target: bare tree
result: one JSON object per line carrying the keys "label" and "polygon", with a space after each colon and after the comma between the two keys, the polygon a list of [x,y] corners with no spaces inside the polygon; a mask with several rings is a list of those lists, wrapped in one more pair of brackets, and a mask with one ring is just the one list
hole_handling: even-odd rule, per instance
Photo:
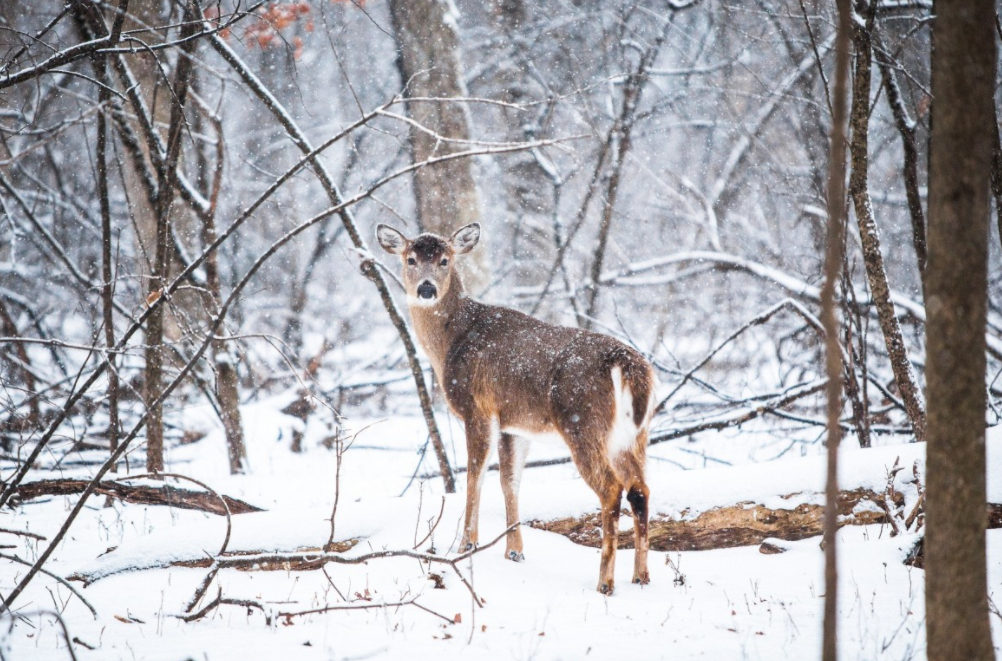
{"label": "bare tree", "polygon": [[851,155],[851,173],[849,187],[858,224],[863,251],[864,265],[878,315],[893,373],[917,440],[924,441],[925,407],[917,380],[908,357],[907,350],[891,297],[867,179],[869,175],[869,124],[871,113],[870,94],[872,62],[872,34],[877,8],[877,0],[872,0],[858,5],[856,18],[853,22],[853,40],[856,55],[850,120],[852,131],[850,147]]}
{"label": "bare tree", "polygon": [[824,324],[827,385],[827,460],[826,499],[824,517],[825,551],[825,596],[822,655],[824,661],[837,661],[838,583],[837,553],[838,481],[838,451],[841,439],[842,387],[843,369],[836,301],[836,287],[840,279],[844,258],[845,227],[847,215],[845,181],[846,171],[847,93],[851,23],[851,6],[849,0],[841,0],[838,4],[838,21],[835,52],[834,88],[832,92],[832,129],[827,191],[828,213],[828,226],[825,262],[825,278],[821,293],[822,319]]}
{"label": "bare tree", "polygon": [[994,659],[987,596],[986,535],[986,472],[985,441],[986,361],[985,344],[991,157],[995,69],[994,3],[988,0],[937,4],[932,71],[934,126],[930,150],[929,193],[929,258],[926,271],[928,318],[927,380],[929,402],[925,553],[928,657],[933,661],[961,658],[982,661]]}
{"label": "bare tree", "polygon": [[[185,4],[184,21],[180,33],[183,42],[173,85],[173,104],[171,110],[166,155],[159,168],[155,211],[157,220],[155,247],[156,251],[149,287],[148,304],[161,297],[169,278],[172,253],[170,251],[172,211],[184,122],[184,111],[190,86],[193,64],[190,56],[198,42],[192,38],[198,27],[196,9],[190,0]],[[164,341],[165,304],[155,308],[146,329],[146,350],[145,397],[150,410],[150,420],[147,430],[147,471],[156,474],[164,471],[162,387],[165,354]]]}

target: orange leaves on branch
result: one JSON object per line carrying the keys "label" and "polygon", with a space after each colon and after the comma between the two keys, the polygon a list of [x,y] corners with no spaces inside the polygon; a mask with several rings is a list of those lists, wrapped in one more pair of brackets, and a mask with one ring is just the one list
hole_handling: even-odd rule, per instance
{"label": "orange leaves on branch", "polygon": [[[245,30],[244,37],[251,46],[255,45],[262,49],[280,45],[285,42],[281,37],[282,32],[292,28],[301,26],[307,32],[312,32],[314,25],[310,15],[311,9],[307,1],[299,2],[274,2],[260,8],[256,12],[257,16],[251,25]],[[291,38],[291,43],[294,49],[294,58],[299,59],[303,51],[303,41],[300,36],[296,35]]]}
{"label": "orange leaves on branch", "polygon": [[[207,21],[218,26],[220,23],[220,12],[218,7],[210,7],[203,10],[203,18]],[[220,36],[224,39],[228,39],[231,33],[232,32],[227,26],[219,31]]]}

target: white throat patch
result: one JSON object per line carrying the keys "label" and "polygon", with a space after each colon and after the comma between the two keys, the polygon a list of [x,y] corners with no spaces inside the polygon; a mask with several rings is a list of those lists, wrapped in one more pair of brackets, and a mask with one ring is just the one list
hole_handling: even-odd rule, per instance
{"label": "white throat patch", "polygon": [[413,296],[408,296],[407,298],[409,306],[421,307],[426,308],[433,307],[439,303],[439,297],[437,296],[429,299]]}

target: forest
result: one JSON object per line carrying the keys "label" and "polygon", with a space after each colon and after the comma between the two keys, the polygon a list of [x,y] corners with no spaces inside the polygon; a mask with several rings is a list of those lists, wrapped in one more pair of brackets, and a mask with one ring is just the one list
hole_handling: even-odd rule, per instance
{"label": "forest", "polygon": [[[998,60],[1002,5],[984,0],[542,0],[5,0],[0,10],[0,659],[134,659],[595,658],[1002,659],[1002,152]],[[521,336],[503,321],[487,326],[489,357],[475,370],[441,339],[453,323],[435,321],[453,298],[509,308],[546,323]],[[535,411],[556,416],[557,372],[576,396],[613,385],[612,403],[590,399],[567,420],[605,426],[593,458],[563,420],[528,429]],[[595,465],[623,476],[612,448],[636,440],[639,465],[603,496]],[[612,349],[613,373],[594,369],[578,338]],[[490,421],[475,422],[462,399],[499,401]],[[629,441],[617,440],[621,402],[635,406]]]}

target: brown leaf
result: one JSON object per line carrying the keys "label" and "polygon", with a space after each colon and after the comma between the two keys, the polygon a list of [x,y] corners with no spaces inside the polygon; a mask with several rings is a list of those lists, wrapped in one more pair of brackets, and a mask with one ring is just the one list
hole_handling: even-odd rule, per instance
{"label": "brown leaf", "polygon": [[456,613],[453,619],[454,624],[460,624],[462,621],[462,617],[460,613]]}

